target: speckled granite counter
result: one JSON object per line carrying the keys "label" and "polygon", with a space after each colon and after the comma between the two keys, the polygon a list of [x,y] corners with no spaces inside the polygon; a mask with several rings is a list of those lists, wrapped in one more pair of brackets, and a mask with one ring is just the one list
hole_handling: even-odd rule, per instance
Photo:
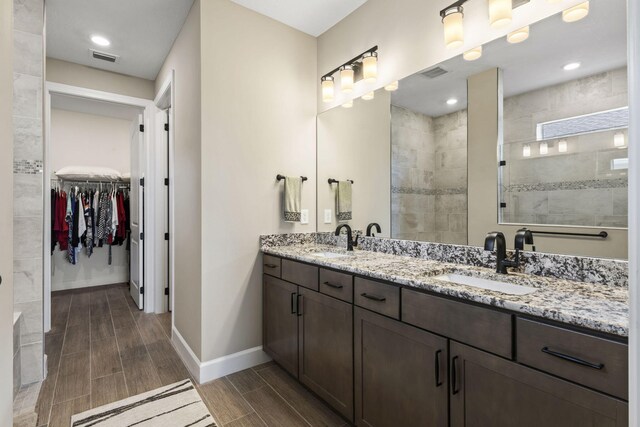
{"label": "speckled granite counter", "polygon": [[337,252],[348,254],[345,250],[335,246],[306,243],[278,246],[263,246],[263,252],[273,255],[315,264],[360,275],[396,283],[402,285],[498,307],[509,310],[624,337],[628,336],[628,294],[626,286],[610,286],[602,284],[587,283],[523,274],[509,274],[508,279],[512,283],[535,287],[537,291],[531,294],[518,296],[437,280],[435,276],[451,272],[501,281],[505,281],[505,276],[500,275],[489,269],[467,265],[448,263],[406,256],[359,250],[340,258],[323,258],[313,254],[320,252]]}

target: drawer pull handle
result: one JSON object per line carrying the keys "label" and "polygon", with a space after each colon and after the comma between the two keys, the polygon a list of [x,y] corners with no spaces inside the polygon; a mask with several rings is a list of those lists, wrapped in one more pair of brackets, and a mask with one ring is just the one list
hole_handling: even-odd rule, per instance
{"label": "drawer pull handle", "polygon": [[460,357],[456,356],[452,358],[451,379],[451,387],[452,395],[456,395],[461,390],[457,387],[458,385],[458,374],[457,372],[458,368],[458,364],[457,362],[459,358]]}
{"label": "drawer pull handle", "polygon": [[603,369],[605,365],[601,363],[593,363],[580,359],[576,357],[557,352],[552,350],[547,347],[542,347],[541,351],[552,356],[568,361],[584,366],[595,369],[599,370]]}
{"label": "drawer pull handle", "polygon": [[272,269],[277,268],[277,265],[273,264],[264,264],[265,267]]}
{"label": "drawer pull handle", "polygon": [[439,387],[444,384],[440,377],[440,370],[441,372],[440,365],[440,358],[442,351],[443,350],[437,350],[435,353],[435,382],[436,387]]}
{"label": "drawer pull handle", "polygon": [[302,311],[301,310],[301,299],[304,304],[304,301],[302,300],[303,296],[304,295],[298,294],[297,293],[296,302],[296,306],[297,316],[299,317],[303,315]]}
{"label": "drawer pull handle", "polygon": [[343,285],[337,284],[333,284],[329,282],[324,282],[324,285],[328,286],[332,288],[338,289],[342,289],[343,287]]}
{"label": "drawer pull handle", "polygon": [[291,293],[291,314],[296,314],[296,297],[297,293],[296,292],[292,292],[294,293]]}
{"label": "drawer pull handle", "polygon": [[361,296],[365,298],[379,302],[383,302],[387,300],[385,299],[387,298],[365,293],[362,293]]}

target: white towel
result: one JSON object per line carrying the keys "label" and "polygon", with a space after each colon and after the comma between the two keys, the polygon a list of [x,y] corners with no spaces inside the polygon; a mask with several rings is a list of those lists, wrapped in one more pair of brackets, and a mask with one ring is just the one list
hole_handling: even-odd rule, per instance
{"label": "white towel", "polygon": [[344,221],[348,221],[352,219],[352,185],[351,181],[339,181],[337,187],[337,197],[336,208],[337,218],[340,222]]}
{"label": "white towel", "polygon": [[302,177],[285,177],[284,192],[284,220],[287,222],[300,222],[301,218],[301,201]]}

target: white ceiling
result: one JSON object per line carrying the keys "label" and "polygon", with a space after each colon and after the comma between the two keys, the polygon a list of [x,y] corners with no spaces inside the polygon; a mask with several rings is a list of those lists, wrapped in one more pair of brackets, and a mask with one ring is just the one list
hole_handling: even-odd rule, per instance
{"label": "white ceiling", "polygon": [[[405,107],[435,117],[465,108],[467,103],[467,77],[496,66],[503,70],[504,94],[507,97],[625,66],[627,61],[626,42],[626,6],[624,0],[595,0],[590,2],[590,14],[583,20],[570,24],[564,23],[558,14],[531,26],[529,39],[520,44],[510,45],[503,37],[483,46],[483,56],[476,61],[468,62],[457,56],[438,65],[449,73],[430,80],[418,73],[401,80],[398,91],[392,93],[392,104]],[[581,62],[581,68],[570,72],[564,71],[562,67],[569,62]],[[459,102],[453,106],[445,105],[448,98],[457,98]]]}
{"label": "white ceiling", "polygon": [[138,114],[142,113],[142,109],[127,105],[110,102],[108,102],[73,96],[58,94],[52,94],[51,101],[51,108],[57,109],[95,115],[127,120],[133,121],[137,119]]}
{"label": "white ceiling", "polygon": [[[192,0],[48,0],[46,9],[47,29],[47,56],[110,71],[154,80],[186,18],[192,4]],[[92,58],[89,51],[90,48],[121,56],[116,64]],[[111,45],[107,47],[94,46],[90,39],[93,34],[101,35],[111,40]]]}
{"label": "white ceiling", "polygon": [[366,2],[368,0],[232,0],[233,2],[255,11],[315,37],[319,36]]}

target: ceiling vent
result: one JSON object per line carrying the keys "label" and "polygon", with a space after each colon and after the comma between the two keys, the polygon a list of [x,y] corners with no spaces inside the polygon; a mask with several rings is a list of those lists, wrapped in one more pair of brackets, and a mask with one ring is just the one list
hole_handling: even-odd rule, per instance
{"label": "ceiling vent", "polygon": [[113,63],[119,62],[118,61],[120,57],[118,55],[108,54],[110,53],[101,52],[96,50],[90,49],[91,56],[95,59],[101,60]]}
{"label": "ceiling vent", "polygon": [[421,73],[424,76],[430,79],[432,79],[448,73],[448,71],[440,67],[436,67],[431,69],[430,69]]}

